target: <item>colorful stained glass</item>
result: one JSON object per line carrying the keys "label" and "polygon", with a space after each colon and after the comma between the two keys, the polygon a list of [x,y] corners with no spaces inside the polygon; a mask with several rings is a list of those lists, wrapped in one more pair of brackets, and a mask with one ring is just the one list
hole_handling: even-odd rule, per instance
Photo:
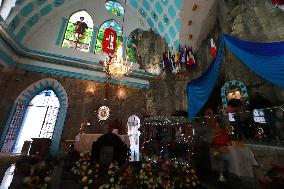
{"label": "colorful stained glass", "polygon": [[107,1],[105,4],[105,6],[108,12],[113,15],[118,16],[120,16],[124,14],[124,9],[122,5],[117,2],[113,1]]}
{"label": "colorful stained glass", "polygon": [[71,48],[79,50],[84,52],[88,52],[90,47],[91,42],[93,33],[93,26],[94,24],[92,19],[90,15],[85,11],[79,11],[75,13],[70,17],[65,33],[64,38],[62,45],[62,47],[67,48]]}
{"label": "colorful stained glass", "polygon": [[136,30],[133,32],[132,32],[128,38],[127,45],[126,54],[127,56],[127,60],[130,62],[137,63],[137,52],[138,36],[138,31]]}
{"label": "colorful stained glass", "polygon": [[113,28],[117,33],[116,48],[116,52],[120,51],[119,49],[121,48],[123,44],[122,45],[123,40],[122,35],[122,31],[119,25],[114,20],[110,20],[104,23],[103,23],[99,29],[98,33],[97,38],[95,49],[95,53],[103,52],[102,51],[102,42],[104,34],[106,28],[109,28],[111,23],[113,23]]}

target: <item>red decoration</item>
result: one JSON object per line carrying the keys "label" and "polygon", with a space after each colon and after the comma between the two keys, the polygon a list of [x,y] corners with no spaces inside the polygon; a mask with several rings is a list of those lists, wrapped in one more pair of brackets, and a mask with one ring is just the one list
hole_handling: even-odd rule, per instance
{"label": "red decoration", "polygon": [[284,0],[271,0],[274,5],[277,5],[275,4],[280,5],[284,5]]}
{"label": "red decoration", "polygon": [[213,139],[211,143],[211,146],[215,148],[223,147],[226,146],[230,145],[231,142],[230,139],[228,132],[227,134],[226,131],[223,129],[217,133]]}
{"label": "red decoration", "polygon": [[114,54],[116,47],[117,35],[116,31],[111,28],[107,28],[106,30],[105,28],[104,35],[102,41],[102,51],[106,53],[111,55]]}
{"label": "red decoration", "polygon": [[217,56],[217,51],[216,46],[213,39],[211,37],[210,42],[210,47],[211,45],[210,49],[211,47],[210,51],[211,49],[211,54],[215,60]]}

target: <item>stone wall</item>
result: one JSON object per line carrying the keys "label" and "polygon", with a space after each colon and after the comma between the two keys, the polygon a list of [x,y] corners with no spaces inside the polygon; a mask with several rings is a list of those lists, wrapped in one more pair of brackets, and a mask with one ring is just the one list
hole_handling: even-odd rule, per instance
{"label": "stone wall", "polygon": [[[197,66],[192,70],[190,72],[187,77],[183,78],[184,82],[187,82],[198,77],[207,70],[209,66],[212,62],[212,58],[210,54],[209,41],[212,36],[216,41],[216,45],[218,48],[220,37],[223,33],[235,36],[241,39],[256,42],[267,42],[284,41],[284,14],[282,10],[272,8],[271,1],[265,0],[253,0],[249,1],[243,0],[234,1],[224,0],[220,0],[218,3],[217,19],[213,28],[208,34],[207,38],[203,41],[199,47],[195,52],[197,62]],[[207,107],[211,107],[216,110],[217,106],[221,105],[220,89],[224,83],[230,80],[240,80],[246,85],[249,93],[249,96],[256,92],[260,92],[263,97],[270,100],[273,105],[284,104],[284,90],[268,81],[267,81],[260,77],[248,68],[225,48],[221,73],[211,96],[203,109],[204,111]],[[204,114],[202,110],[200,114]]]}
{"label": "stone wall", "polygon": [[161,63],[162,57],[162,53],[166,50],[167,46],[166,40],[159,35],[155,33],[152,31],[141,31],[139,32],[138,33],[138,38],[137,49],[139,60],[138,60],[140,64],[140,68],[145,70],[148,72],[153,73],[160,74],[162,69],[162,61]]}
{"label": "stone wall", "polygon": [[[237,1],[231,1],[221,0],[219,4],[218,19],[220,23],[221,32],[232,35],[244,40],[259,42],[267,42],[284,41],[284,14],[282,10],[272,8],[271,1],[263,0],[253,0],[247,1],[243,0]],[[234,79],[243,81],[248,87],[249,92],[259,91],[263,96],[271,100],[272,104],[282,104],[284,101],[284,90],[269,82],[261,78],[250,70],[242,63],[233,56],[230,52],[226,51],[225,54],[225,59],[223,72],[226,81]]]}
{"label": "stone wall", "polygon": [[[146,107],[146,94],[147,90],[116,85],[110,85],[108,95],[108,100],[104,102],[105,94],[105,84],[92,81],[62,77],[20,70],[11,70],[10,72],[6,72],[1,79],[0,88],[1,93],[0,104],[0,108],[1,112],[0,117],[0,132],[1,134],[12,107],[14,101],[22,91],[35,82],[41,79],[48,78],[53,78],[63,85],[67,93],[69,102],[65,124],[62,137],[62,140],[70,139],[74,139],[79,131],[81,123],[86,122],[90,122],[92,126],[86,126],[84,129],[85,132],[100,133],[105,133],[112,130],[114,128],[118,128],[120,133],[125,133],[127,120],[132,115],[136,115],[140,118],[145,117]],[[107,105],[111,110],[111,116],[107,121],[99,122],[97,116],[97,111],[101,105]],[[125,92],[117,94],[121,90]]]}

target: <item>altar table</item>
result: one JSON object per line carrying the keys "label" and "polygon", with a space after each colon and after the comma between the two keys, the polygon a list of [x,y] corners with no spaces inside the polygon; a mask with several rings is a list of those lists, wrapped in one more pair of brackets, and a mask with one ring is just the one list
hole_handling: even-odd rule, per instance
{"label": "altar table", "polygon": [[[80,153],[88,151],[90,151],[91,153],[92,147],[93,142],[98,141],[96,140],[104,134],[79,134],[76,136],[75,145],[75,149],[79,151]],[[129,139],[128,135],[118,135],[125,144],[129,147],[130,145]]]}

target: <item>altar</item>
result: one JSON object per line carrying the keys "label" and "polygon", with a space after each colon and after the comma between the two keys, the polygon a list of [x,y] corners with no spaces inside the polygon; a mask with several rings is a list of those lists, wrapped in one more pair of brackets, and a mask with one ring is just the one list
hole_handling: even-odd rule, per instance
{"label": "altar", "polygon": [[[75,145],[75,149],[79,151],[80,153],[88,151],[90,151],[91,153],[92,147],[93,142],[96,142],[103,134],[79,134],[76,136]],[[123,142],[129,147],[130,145],[129,139],[128,135],[118,135],[122,141]]]}

